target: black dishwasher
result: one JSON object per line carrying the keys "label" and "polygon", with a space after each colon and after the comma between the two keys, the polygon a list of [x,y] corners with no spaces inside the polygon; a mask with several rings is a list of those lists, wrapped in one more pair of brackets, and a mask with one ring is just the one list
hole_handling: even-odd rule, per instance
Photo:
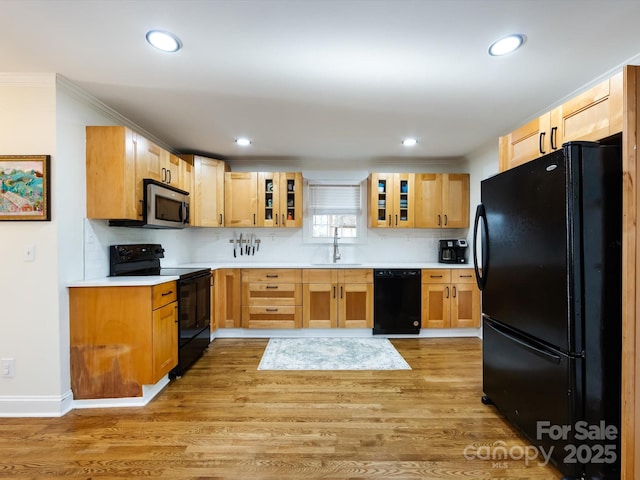
{"label": "black dishwasher", "polygon": [[373,334],[419,334],[421,325],[421,269],[374,269],[374,321]]}

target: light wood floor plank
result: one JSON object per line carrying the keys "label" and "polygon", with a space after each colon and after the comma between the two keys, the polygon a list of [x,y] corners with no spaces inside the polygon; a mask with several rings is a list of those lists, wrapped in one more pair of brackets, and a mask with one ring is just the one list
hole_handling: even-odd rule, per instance
{"label": "light wood floor plank", "polygon": [[145,408],[76,410],[59,419],[0,419],[0,478],[23,479],[75,478],[102,480],[146,477],[172,480],[203,479],[337,479],[518,479],[547,480],[561,478],[553,467],[537,465],[539,460],[465,458],[464,451],[503,442],[507,449],[524,449],[526,444],[491,407],[482,405],[481,341],[477,339],[395,339],[391,340],[413,370],[385,371],[327,371],[294,372],[257,370],[267,339],[215,339],[207,353],[184,377],[174,381]]}

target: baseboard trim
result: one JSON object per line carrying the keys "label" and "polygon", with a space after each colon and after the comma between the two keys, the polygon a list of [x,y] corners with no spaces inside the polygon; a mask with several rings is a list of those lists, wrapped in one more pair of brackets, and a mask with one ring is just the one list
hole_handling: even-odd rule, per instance
{"label": "baseboard trim", "polygon": [[113,398],[81,400],[74,400],[72,408],[77,409],[104,408],[138,407],[142,407],[146,405],[162,391],[170,381],[167,374],[160,381],[153,385],[142,385],[143,395],[140,397]]}
{"label": "baseboard trim", "polygon": [[71,390],[70,390],[61,395],[38,395],[16,396],[0,396],[0,417],[60,417],[69,412],[72,408],[73,399]]}
{"label": "baseboard trim", "polygon": [[[296,338],[313,337],[374,337],[371,329],[357,328],[315,329],[311,328],[295,329],[256,329],[234,328],[220,328],[212,332],[211,336],[212,340],[216,338],[271,338],[292,337]],[[481,330],[478,328],[458,328],[456,329],[422,329],[418,335],[399,334],[379,335],[375,335],[375,337],[388,338],[455,338],[474,337],[481,338]]]}

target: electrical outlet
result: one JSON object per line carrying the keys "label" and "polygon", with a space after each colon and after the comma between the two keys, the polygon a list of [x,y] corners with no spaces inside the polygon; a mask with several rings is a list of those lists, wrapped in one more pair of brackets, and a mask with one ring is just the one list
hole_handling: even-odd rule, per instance
{"label": "electrical outlet", "polygon": [[15,375],[15,358],[2,358],[0,361],[0,377],[9,378],[13,378]]}

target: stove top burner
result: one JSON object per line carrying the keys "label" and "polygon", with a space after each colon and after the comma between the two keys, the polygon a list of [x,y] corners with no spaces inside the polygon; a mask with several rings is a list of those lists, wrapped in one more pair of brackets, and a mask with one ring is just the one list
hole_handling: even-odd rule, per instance
{"label": "stove top burner", "polygon": [[164,250],[160,244],[132,244],[130,245],[114,245],[110,246],[110,276],[178,276],[182,279],[192,278],[209,275],[211,270],[202,268],[161,268],[160,262],[160,258],[164,258]]}

